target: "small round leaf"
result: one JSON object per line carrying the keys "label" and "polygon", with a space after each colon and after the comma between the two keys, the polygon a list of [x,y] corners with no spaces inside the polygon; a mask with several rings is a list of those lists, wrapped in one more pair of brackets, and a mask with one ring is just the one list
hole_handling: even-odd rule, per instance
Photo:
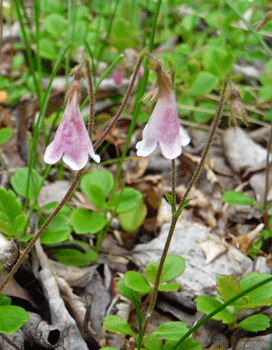
{"label": "small round leaf", "polygon": [[29,321],[29,317],[27,312],[21,307],[19,306],[10,305],[6,305],[4,306],[0,306],[0,333],[12,334],[16,331],[23,326],[24,323]]}
{"label": "small round leaf", "polygon": [[103,229],[107,224],[107,220],[105,215],[97,213],[92,212],[88,210],[80,208],[78,208],[74,210],[73,211],[70,218],[71,219],[71,223],[76,233],[81,234],[91,233],[92,234],[96,233]]}

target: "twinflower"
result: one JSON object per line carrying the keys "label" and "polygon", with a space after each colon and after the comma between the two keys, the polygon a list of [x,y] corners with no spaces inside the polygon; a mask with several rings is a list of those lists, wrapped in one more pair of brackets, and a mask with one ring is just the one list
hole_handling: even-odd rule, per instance
{"label": "twinflower", "polygon": [[160,145],[161,151],[164,157],[168,159],[173,159],[179,156],[182,152],[182,146],[186,146],[190,142],[190,138],[184,128],[180,125],[174,92],[169,79],[165,72],[159,69],[158,74],[158,98],[154,109],[147,124],[143,130],[143,139],[136,144],[137,152],[137,156],[148,156],[153,152],[158,144]]}
{"label": "twinflower", "polygon": [[71,85],[68,91],[68,99],[64,114],[62,119],[56,132],[54,140],[47,146],[44,156],[44,161],[49,164],[54,164],[60,160],[63,156],[63,161],[74,170],[80,170],[87,164],[89,155],[95,162],[100,163],[100,157],[95,153],[88,133],[81,115],[79,106],[80,84],[78,80],[75,80]]}

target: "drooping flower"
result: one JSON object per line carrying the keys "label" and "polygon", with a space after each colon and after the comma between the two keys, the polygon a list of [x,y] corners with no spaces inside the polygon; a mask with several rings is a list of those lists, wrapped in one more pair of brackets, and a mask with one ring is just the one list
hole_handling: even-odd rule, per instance
{"label": "drooping flower", "polygon": [[139,71],[139,75],[140,79],[142,79],[144,75],[144,68],[141,64]]}
{"label": "drooping flower", "polygon": [[137,156],[148,156],[153,152],[158,144],[160,145],[161,151],[164,157],[168,159],[173,159],[179,156],[182,151],[182,146],[186,146],[190,142],[190,138],[184,128],[180,125],[174,92],[168,77],[161,69],[158,73],[158,84],[159,90],[157,102],[148,122],[143,131],[143,139],[136,144],[137,152]]}
{"label": "drooping flower", "polygon": [[123,80],[123,70],[121,69],[119,69],[114,76],[114,81],[116,85],[121,85]]}
{"label": "drooping flower", "polygon": [[79,105],[79,99],[80,87],[79,83],[76,79],[71,85],[68,94],[68,100],[63,117],[56,132],[54,140],[47,146],[44,156],[44,161],[48,164],[54,164],[60,160],[63,156],[63,161],[74,170],[81,170],[87,163],[89,155],[95,162],[99,163],[100,159],[99,155],[95,154],[90,138],[81,115]]}

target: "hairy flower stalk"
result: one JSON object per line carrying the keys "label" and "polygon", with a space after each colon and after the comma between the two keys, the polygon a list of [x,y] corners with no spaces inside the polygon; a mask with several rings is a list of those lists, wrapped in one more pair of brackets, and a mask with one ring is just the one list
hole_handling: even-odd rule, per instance
{"label": "hairy flower stalk", "polygon": [[95,162],[100,163],[100,157],[95,153],[88,133],[81,115],[79,106],[80,88],[80,84],[78,80],[75,80],[70,86],[68,93],[67,105],[62,119],[56,132],[54,140],[48,145],[44,155],[44,161],[49,164],[54,164],[60,160],[63,156],[63,160],[72,170],[79,170],[85,167],[88,161],[89,155]]}
{"label": "hairy flower stalk", "polygon": [[148,156],[153,152],[158,144],[159,144],[164,157],[168,159],[174,159],[182,153],[182,147],[187,145],[190,141],[190,138],[184,128],[180,125],[174,92],[169,79],[165,72],[159,68],[158,73],[158,100],[148,122],[143,131],[143,140],[136,144],[137,152],[137,156]]}

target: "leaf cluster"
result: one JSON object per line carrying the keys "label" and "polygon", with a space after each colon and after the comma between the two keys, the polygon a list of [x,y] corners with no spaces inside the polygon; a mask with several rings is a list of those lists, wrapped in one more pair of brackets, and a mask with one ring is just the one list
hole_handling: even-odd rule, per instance
{"label": "leaf cluster", "polygon": [[[132,271],[125,272],[124,279],[118,282],[118,290],[121,294],[135,302],[140,303],[142,294],[152,294],[153,290],[152,286],[155,282],[160,261],[153,263],[148,263],[145,269],[145,277],[138,272]],[[166,322],[159,326],[158,329],[151,334],[145,336],[143,341],[145,350],[155,350],[159,349],[164,350],[171,349],[175,342],[179,340],[181,336],[185,334],[189,330],[187,324],[177,321],[179,322]],[[170,281],[180,276],[184,272],[185,266],[185,262],[183,258],[179,256],[170,254],[166,257],[161,276],[159,287],[159,291],[169,292],[178,290],[179,286],[179,283]],[[137,341],[139,336],[134,332],[129,324],[118,316],[112,315],[104,317],[104,325],[107,330],[113,332],[126,335],[131,335]],[[201,345],[196,341],[190,338],[181,345],[179,349],[186,349],[188,348],[198,350],[202,349]],[[168,340],[165,344],[161,339]],[[103,348],[105,350],[111,348]]]}
{"label": "leaf cluster", "polygon": [[[140,192],[130,187],[125,187],[119,190],[108,198],[108,197],[114,186],[114,180],[112,174],[107,171],[95,171],[82,177],[80,185],[82,190],[93,204],[96,208],[92,211],[87,209],[79,208],[73,210],[66,204],[44,231],[40,239],[42,244],[50,245],[50,257],[54,258],[63,263],[78,266],[85,266],[97,259],[98,253],[82,241],[73,241],[73,246],[69,248],[69,244],[59,249],[53,249],[59,244],[65,242],[69,243],[69,236],[73,230],[77,234],[97,234],[104,230],[110,224],[106,214],[111,211],[112,215],[118,214],[120,223],[123,229],[128,232],[132,232],[138,229],[141,225],[146,215],[147,211]],[[11,183],[14,191],[10,190],[0,189],[0,230],[10,238],[17,238],[21,243],[26,242],[32,238],[34,234],[25,234],[26,228],[28,224],[26,214],[24,214],[21,202],[16,193],[23,198],[28,198],[31,202],[31,208],[37,212],[39,216],[39,229],[50,215],[44,213],[49,213],[58,206],[58,202],[52,202],[40,207],[37,203],[37,198],[43,183],[41,176],[35,169],[32,169],[29,184],[28,181],[29,168],[19,168],[11,178]]]}
{"label": "leaf cluster", "polygon": [[[240,298],[212,317],[216,320],[221,321],[226,324],[231,328],[237,328],[239,327],[247,331],[257,332],[266,330],[270,325],[270,319],[267,315],[255,314],[250,316],[239,322],[237,322],[238,315],[244,310],[257,310],[264,306],[270,306],[272,303],[272,282],[269,283],[257,288]],[[195,299],[197,310],[207,314],[212,312],[226,302],[240,293],[262,281],[268,278],[270,276],[264,273],[252,272],[238,281],[233,275],[221,275],[217,277],[217,290],[218,294],[216,297],[204,296],[200,296]]]}
{"label": "leaf cluster", "polygon": [[71,223],[74,229],[77,234],[93,233],[94,234],[102,230],[108,225],[107,212],[118,213],[120,224],[126,232],[132,232],[138,229],[141,225],[146,215],[147,210],[142,198],[142,194],[138,191],[130,187],[126,187],[122,188],[107,198],[113,189],[114,181],[112,174],[107,171],[94,171],[84,176],[83,175],[80,185],[82,190],[94,205],[96,209],[92,211],[80,208],[73,210],[71,217]]}

